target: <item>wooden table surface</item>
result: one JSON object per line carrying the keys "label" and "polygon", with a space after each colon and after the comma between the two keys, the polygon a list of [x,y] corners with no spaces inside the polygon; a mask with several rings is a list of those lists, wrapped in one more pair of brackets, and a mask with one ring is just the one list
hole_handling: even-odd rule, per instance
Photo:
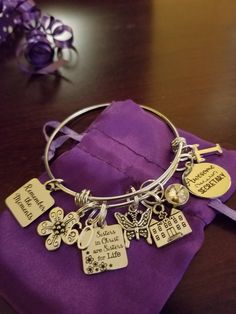
{"label": "wooden table surface", "polygon": [[[164,113],[179,127],[215,143],[220,143],[225,148],[236,149],[236,0],[219,1],[215,0],[166,0],[78,1],[67,0],[49,1],[36,1],[42,9],[61,19],[73,28],[75,37],[75,45],[79,52],[79,59],[74,67],[60,71],[65,78],[45,77],[31,77],[21,72],[17,66],[12,47],[0,49],[1,160],[1,203],[3,209],[5,197],[31,178],[39,175],[44,169],[41,159],[45,144],[42,134],[42,125],[49,120],[61,120],[78,109],[90,105],[130,98],[137,102],[149,105]],[[204,245],[192,262],[183,279],[167,302],[162,313],[236,313],[236,277],[235,222],[225,217],[219,215],[206,230]],[[1,301],[0,312],[6,314],[15,313],[7,304]],[[228,204],[236,209],[236,197],[232,197]]]}

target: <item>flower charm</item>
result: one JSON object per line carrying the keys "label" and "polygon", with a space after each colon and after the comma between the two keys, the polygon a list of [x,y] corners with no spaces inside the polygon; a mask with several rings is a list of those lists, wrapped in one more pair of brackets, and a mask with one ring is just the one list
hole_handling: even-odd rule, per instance
{"label": "flower charm", "polygon": [[40,236],[44,236],[49,235],[46,240],[45,243],[46,248],[50,251],[57,250],[60,246],[62,239],[64,243],[69,245],[73,244],[77,241],[79,234],[77,230],[71,228],[77,223],[81,229],[81,224],[78,219],[78,216],[76,212],[69,212],[64,218],[64,212],[62,208],[56,207],[51,210],[49,214],[50,221],[48,220],[42,222],[37,226],[37,231]]}

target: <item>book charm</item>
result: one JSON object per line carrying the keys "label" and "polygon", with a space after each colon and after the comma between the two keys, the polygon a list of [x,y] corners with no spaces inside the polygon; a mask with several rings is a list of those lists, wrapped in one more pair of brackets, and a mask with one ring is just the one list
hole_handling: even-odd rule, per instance
{"label": "book charm", "polygon": [[118,213],[120,212],[115,213],[115,217],[119,224],[120,224],[124,231],[124,237],[125,245],[128,249],[130,245],[130,241],[134,238],[138,239],[139,241],[140,237],[144,237],[149,244],[152,244],[152,240],[149,228],[149,224],[151,219],[152,213],[151,207],[144,211],[138,210],[136,206],[132,204],[128,208],[128,212],[124,214]]}

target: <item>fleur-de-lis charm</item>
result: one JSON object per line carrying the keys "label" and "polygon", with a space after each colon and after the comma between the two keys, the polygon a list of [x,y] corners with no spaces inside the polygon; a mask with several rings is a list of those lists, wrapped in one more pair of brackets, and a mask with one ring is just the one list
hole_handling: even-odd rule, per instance
{"label": "fleur-de-lis charm", "polygon": [[152,212],[151,208],[149,208],[145,211],[144,212],[130,205],[128,209],[128,212],[124,214],[119,213],[115,213],[115,217],[118,222],[124,230],[124,237],[125,245],[128,249],[130,245],[130,241],[135,237],[138,241],[140,238],[140,236],[144,237],[149,244],[152,244],[152,240],[150,232],[148,226],[149,228],[150,219],[151,221]]}
{"label": "fleur-de-lis charm", "polygon": [[56,207],[51,210],[49,214],[50,221],[48,220],[42,222],[37,226],[37,231],[40,236],[48,236],[45,242],[45,247],[50,251],[55,250],[59,248],[61,243],[61,240],[65,243],[69,245],[74,244],[77,240],[79,235],[78,230],[72,229],[75,224],[79,225],[79,228],[81,228],[81,224],[78,219],[78,214],[74,212],[69,212],[64,218],[64,212],[62,208]]}

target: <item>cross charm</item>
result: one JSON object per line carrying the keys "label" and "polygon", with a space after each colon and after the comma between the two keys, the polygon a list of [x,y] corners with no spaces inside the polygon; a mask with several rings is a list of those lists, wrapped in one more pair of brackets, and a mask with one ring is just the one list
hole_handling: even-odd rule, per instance
{"label": "cross charm", "polygon": [[194,144],[193,146],[192,144],[193,154],[196,159],[197,163],[199,163],[205,161],[205,158],[202,157],[202,155],[215,153],[222,154],[223,152],[219,144],[216,144],[215,146],[208,148],[202,149],[198,149],[199,145],[200,144]]}

